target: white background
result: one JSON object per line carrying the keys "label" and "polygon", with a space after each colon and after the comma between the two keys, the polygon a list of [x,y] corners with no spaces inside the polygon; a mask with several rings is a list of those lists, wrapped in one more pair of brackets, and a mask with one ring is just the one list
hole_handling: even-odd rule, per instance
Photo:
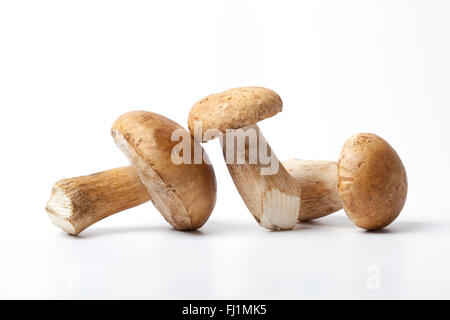
{"label": "white background", "polygon": [[[0,298],[407,298],[450,298],[450,213],[448,208],[450,171],[449,133],[450,99],[450,1],[120,1],[0,1],[0,127],[1,133]],[[383,232],[369,233],[355,227],[342,212],[286,232],[268,232],[257,225],[240,198],[224,165],[218,140],[204,145],[217,170],[218,192],[217,205],[208,223],[198,232],[175,232],[149,203],[101,221],[75,238],[67,235],[49,223],[44,207],[54,182],[65,177],[87,174],[127,164],[126,159],[114,144],[108,132],[113,121],[123,112],[140,108],[163,114],[185,126],[190,106],[203,97],[235,86],[261,85],[277,91],[285,102],[283,112],[259,125],[279,158],[337,159],[343,142],[354,132],[374,132],[389,141],[403,159],[409,178],[409,196],[401,216]]]}

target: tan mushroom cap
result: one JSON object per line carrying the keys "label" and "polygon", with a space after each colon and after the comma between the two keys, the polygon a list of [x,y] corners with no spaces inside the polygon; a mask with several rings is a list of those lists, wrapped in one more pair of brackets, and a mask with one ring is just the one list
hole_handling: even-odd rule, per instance
{"label": "tan mushroom cap", "polygon": [[401,160],[395,150],[383,139],[375,134],[365,133],[359,133],[349,138],[344,145],[338,163],[338,186],[341,202],[348,216],[357,226],[369,230],[378,230],[388,225],[395,220],[400,213],[406,200],[407,192],[407,178],[405,169]]}
{"label": "tan mushroom cap", "polygon": [[112,135],[118,146],[125,154],[136,169],[155,206],[172,226],[179,230],[189,230],[201,227],[209,217],[214,207],[216,198],[216,181],[213,167],[204,161],[200,164],[184,164],[176,164],[172,161],[171,154],[174,147],[180,141],[171,141],[171,135],[176,130],[184,130],[191,141],[191,155],[194,156],[194,147],[205,152],[201,146],[195,141],[185,129],[175,122],[159,114],[143,111],[133,111],[121,115],[114,123],[111,130]]}
{"label": "tan mushroom cap", "polygon": [[[261,87],[241,87],[228,90],[215,94],[206,97],[194,104],[190,112],[188,122],[189,130],[194,134],[194,122],[201,122],[203,133],[207,130],[218,130],[222,133],[225,133],[227,129],[236,129],[251,125],[276,114],[282,111],[282,101],[278,94],[271,90]],[[205,142],[210,139],[204,136],[201,141]]]}

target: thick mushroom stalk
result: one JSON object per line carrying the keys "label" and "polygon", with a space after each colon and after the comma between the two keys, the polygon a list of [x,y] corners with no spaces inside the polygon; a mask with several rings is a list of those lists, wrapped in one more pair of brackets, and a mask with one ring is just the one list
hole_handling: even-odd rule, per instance
{"label": "thick mushroom stalk", "polygon": [[261,226],[270,230],[289,229],[293,228],[297,222],[301,205],[301,186],[286,170],[270,148],[257,125],[250,125],[237,130],[233,130],[221,138],[223,154],[230,174],[238,191],[250,212]]}
{"label": "thick mushroom stalk", "polygon": [[178,141],[172,139],[172,132],[178,132],[187,140],[189,148],[199,150],[207,160],[207,155],[199,144],[193,140],[189,132],[173,121],[161,115],[143,111],[134,111],[122,115],[113,123],[112,134],[115,141],[131,162],[132,166],[108,170],[92,175],[61,180],[54,184],[51,196],[46,207],[50,220],[54,224],[70,234],[75,235],[96,222],[108,216],[151,200],[167,221],[177,230],[191,230],[199,228],[207,221],[215,205],[216,195],[216,180],[212,165],[207,162],[197,164],[191,161],[184,163],[173,163],[172,152]]}
{"label": "thick mushroom stalk", "polygon": [[337,163],[332,161],[316,160],[308,160],[290,159],[282,162],[284,167],[295,180],[299,182],[302,190],[301,197],[301,206],[298,221],[308,221],[322,217],[338,211],[343,208],[340,200],[338,188],[338,174]]}
{"label": "thick mushroom stalk", "polygon": [[[189,129],[196,139],[205,142],[222,134],[224,139],[223,149],[228,169],[239,192],[248,208],[260,225],[270,230],[289,229],[294,227],[298,219],[301,203],[301,187],[289,174],[280,163],[265,140],[256,124],[260,121],[273,116],[282,110],[282,101],[278,94],[271,90],[260,87],[241,87],[211,95],[197,102],[192,108],[189,115]],[[248,162],[241,162],[237,159],[230,159],[229,155],[235,155],[239,158],[247,158]],[[234,147],[232,142],[236,139],[241,138],[242,149],[239,143]],[[270,156],[270,168],[263,160],[266,155]],[[201,137],[197,132],[200,125],[202,129]]]}
{"label": "thick mushroom stalk", "polygon": [[71,235],[76,235],[91,225],[106,217],[141,204],[151,199],[144,185],[142,184],[136,171],[132,166],[113,169],[85,176],[65,179],[60,180],[53,185],[50,198],[47,203],[46,208],[49,217],[52,223]]}

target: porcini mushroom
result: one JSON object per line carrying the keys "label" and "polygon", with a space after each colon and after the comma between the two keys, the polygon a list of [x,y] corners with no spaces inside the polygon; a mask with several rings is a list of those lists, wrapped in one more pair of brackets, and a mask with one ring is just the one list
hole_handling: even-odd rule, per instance
{"label": "porcini mushroom", "polygon": [[179,141],[172,141],[172,133],[177,130],[185,133],[185,137],[190,140],[189,147],[200,151],[207,160],[206,153],[187,131],[174,121],[156,113],[141,111],[133,111],[122,115],[114,123],[111,130],[114,140],[130,161],[132,166],[109,170],[89,176],[61,180],[54,185],[51,196],[46,208],[52,222],[70,234],[75,235],[94,223],[110,215],[151,200],[164,217],[176,230],[190,230],[200,228],[208,219],[214,207],[216,198],[216,181],[213,168],[208,161],[175,164],[172,160],[172,149]]}
{"label": "porcini mushroom", "polygon": [[[256,123],[262,120],[273,116],[282,110],[282,101],[278,94],[271,90],[260,87],[242,87],[228,90],[220,93],[211,95],[195,103],[190,112],[188,121],[189,129],[197,140],[205,142],[222,134],[222,148],[228,170],[244,202],[258,223],[263,227],[271,230],[290,229],[294,227],[298,219],[301,203],[301,191],[300,184],[287,172],[263,137]],[[269,163],[261,159],[270,155],[270,169],[268,167]],[[241,141],[243,149],[239,150],[240,146],[235,143],[236,139]],[[199,126],[201,126],[202,133],[200,137],[196,134]],[[242,161],[237,161],[234,156],[240,156]],[[214,130],[214,134],[207,133]],[[230,154],[233,159],[228,159]]]}
{"label": "porcini mushroom", "polygon": [[400,213],[406,200],[408,185],[405,167],[397,153],[385,140],[375,134],[367,133],[360,133],[350,137],[343,146],[338,163],[338,188],[341,202],[349,218],[358,226],[367,230],[378,230],[385,227],[395,220]]}
{"label": "porcini mushroom", "polygon": [[[112,126],[111,133],[117,145],[135,168],[148,192],[153,203],[163,216],[176,230],[190,230],[199,228],[205,223],[214,207],[216,198],[216,181],[213,168],[209,163],[203,161],[196,165],[191,158],[188,163],[175,164],[172,158],[172,152],[178,141],[172,141],[172,134],[177,130],[184,130],[179,124],[159,114],[143,111],[133,111],[121,115]],[[203,150],[191,136],[189,146],[193,155],[194,149]]]}
{"label": "porcini mushroom", "polygon": [[352,136],[346,141],[341,151],[338,163],[326,161],[310,161],[293,159],[282,162],[287,170],[302,186],[302,203],[299,221],[306,221],[319,218],[344,208],[347,215],[354,224],[366,230],[379,230],[393,222],[400,213],[406,200],[407,192],[407,178],[406,171],[398,154],[385,140],[375,134],[367,133],[360,133]]}

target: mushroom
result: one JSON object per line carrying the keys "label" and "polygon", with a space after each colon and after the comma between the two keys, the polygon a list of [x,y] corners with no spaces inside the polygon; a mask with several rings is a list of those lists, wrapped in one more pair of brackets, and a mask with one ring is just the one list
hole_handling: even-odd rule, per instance
{"label": "mushroom", "polygon": [[[172,158],[172,151],[178,143],[171,138],[174,131],[184,130],[179,124],[161,115],[155,113],[142,111],[133,111],[121,115],[112,126],[111,133],[117,145],[135,168],[148,192],[153,203],[163,216],[176,230],[190,230],[199,228],[205,223],[214,207],[216,198],[216,181],[213,168],[208,162],[203,161],[196,165],[193,160],[188,163],[175,164]],[[194,150],[203,150],[196,140],[190,137],[191,155]]]}
{"label": "mushroom", "polygon": [[216,198],[216,181],[213,168],[209,161],[175,164],[171,158],[172,150],[178,142],[172,140],[172,133],[177,130],[186,132],[185,136],[190,140],[190,148],[203,151],[203,156],[207,159],[206,153],[184,128],[173,121],[156,113],[141,111],[134,111],[123,114],[114,122],[111,132],[116,143],[128,158],[132,166],[114,169],[88,176],[61,180],[54,185],[51,196],[46,208],[53,223],[70,234],[75,235],[94,223],[110,215],[151,200],[163,216],[176,230],[191,230],[199,228],[207,221],[214,207]]}
{"label": "mushroom", "polygon": [[379,230],[393,222],[400,213],[406,200],[407,192],[407,179],[406,172],[401,160],[395,150],[383,139],[375,134],[365,133],[360,133],[352,136],[345,142],[340,155],[338,163],[325,161],[309,161],[293,159],[283,162],[288,172],[300,182],[302,189],[302,203],[299,220],[306,221],[324,216],[339,210],[343,207],[347,215],[354,224],[366,230]]}
{"label": "mushroom", "polygon": [[[301,186],[286,170],[272,151],[262,135],[256,123],[266,118],[273,116],[282,110],[282,100],[274,91],[260,87],[241,87],[211,95],[195,103],[190,112],[188,121],[189,129],[197,140],[205,142],[220,135],[222,148],[228,170],[244,202],[258,223],[263,227],[272,230],[291,229],[296,225],[301,205]],[[203,132],[198,136],[199,126]],[[269,161],[265,158],[270,155]],[[237,138],[238,144],[234,143]],[[270,164],[270,168],[266,167]]]}
{"label": "mushroom", "polygon": [[338,162],[338,188],[341,202],[348,217],[358,226],[367,230],[378,230],[385,227],[395,220],[402,210],[406,200],[408,187],[406,171],[402,162],[396,151],[383,139],[375,134],[367,133],[360,133],[352,136],[344,143]]}
{"label": "mushroom", "polygon": [[[70,178],[60,180],[53,185],[51,195],[46,207],[50,220],[56,225],[68,233],[75,235],[95,223],[111,215],[144,203],[150,200],[150,196],[133,166],[127,166],[108,170],[90,175]],[[341,209],[337,187],[337,168],[335,162],[325,161],[313,161],[292,159],[282,162],[288,171],[298,182],[302,188],[301,200],[302,204],[299,219],[305,221],[318,218]]]}

